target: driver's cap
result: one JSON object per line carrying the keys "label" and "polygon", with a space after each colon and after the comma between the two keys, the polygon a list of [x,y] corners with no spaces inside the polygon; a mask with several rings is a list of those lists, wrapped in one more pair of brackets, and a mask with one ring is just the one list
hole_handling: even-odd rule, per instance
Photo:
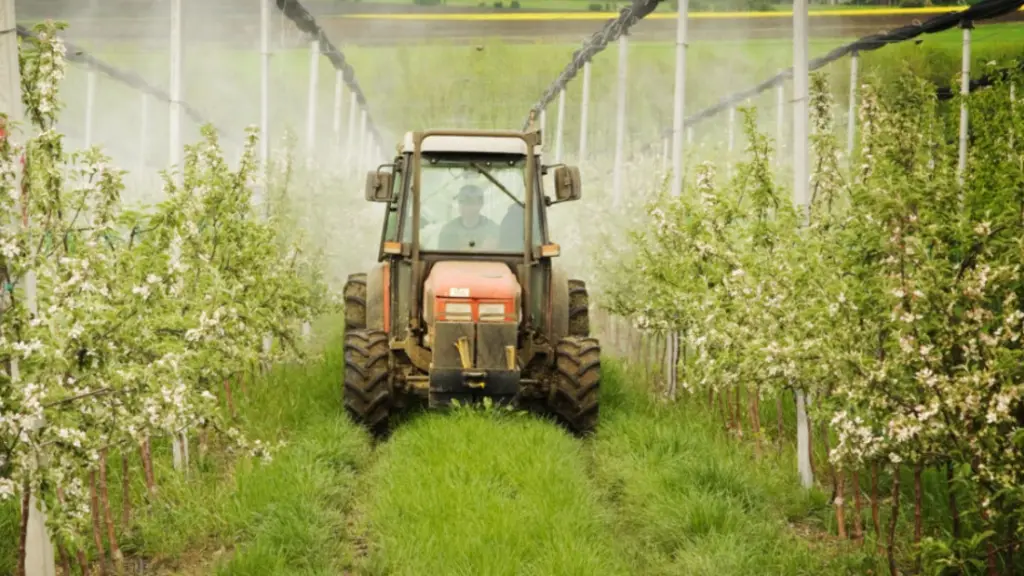
{"label": "driver's cap", "polygon": [[480,187],[472,184],[468,184],[461,187],[457,196],[457,198],[460,202],[471,201],[481,201],[484,193]]}

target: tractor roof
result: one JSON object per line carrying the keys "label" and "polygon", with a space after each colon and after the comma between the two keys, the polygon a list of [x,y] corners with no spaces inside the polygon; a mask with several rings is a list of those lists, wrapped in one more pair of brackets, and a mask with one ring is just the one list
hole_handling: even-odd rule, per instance
{"label": "tractor roof", "polygon": [[[458,152],[496,154],[527,154],[527,144],[520,138],[504,136],[431,136],[423,140],[422,147],[422,152]],[[410,153],[414,151],[413,132],[406,132],[402,149],[403,153]],[[534,146],[534,154],[541,154],[541,145]]]}

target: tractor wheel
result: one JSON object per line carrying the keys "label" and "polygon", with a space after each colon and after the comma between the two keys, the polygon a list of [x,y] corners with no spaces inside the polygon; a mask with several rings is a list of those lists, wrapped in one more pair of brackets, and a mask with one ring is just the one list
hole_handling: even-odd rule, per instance
{"label": "tractor wheel", "polygon": [[344,288],[345,318],[345,324],[346,330],[361,329],[366,328],[366,298],[367,294],[366,275],[365,273],[350,274]]}
{"label": "tractor wheel", "polygon": [[592,432],[598,423],[599,408],[600,360],[600,346],[597,340],[589,337],[570,336],[560,340],[556,348],[556,366],[548,401],[550,410],[558,416],[576,433],[582,435]]}
{"label": "tractor wheel", "polygon": [[379,436],[386,433],[393,401],[393,397],[388,377],[390,351],[386,333],[377,330],[358,329],[346,331],[344,339],[344,355],[345,367],[343,389],[343,401],[346,411],[355,422],[364,426],[374,434]]}
{"label": "tractor wheel", "polygon": [[569,279],[569,336],[575,336],[586,337],[590,335],[589,314],[589,299],[587,289],[584,281],[579,280]]}

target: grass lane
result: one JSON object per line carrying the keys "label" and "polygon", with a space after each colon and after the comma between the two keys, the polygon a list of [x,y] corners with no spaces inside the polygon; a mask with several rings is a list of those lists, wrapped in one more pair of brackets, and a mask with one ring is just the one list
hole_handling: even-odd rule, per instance
{"label": "grass lane", "polygon": [[487,575],[508,574],[581,575],[630,574],[617,551],[607,510],[602,507],[587,470],[584,446],[564,433],[559,427],[532,417],[459,410],[448,414],[425,414],[405,424],[379,450],[377,462],[365,480],[367,485],[361,523],[369,534],[370,552],[361,569],[367,574],[406,574]]}
{"label": "grass lane", "polygon": [[[352,547],[346,536],[348,511],[355,495],[356,477],[369,461],[370,450],[363,433],[345,419],[339,407],[340,346],[330,345],[324,362],[277,368],[265,381],[251,385],[245,398],[237,388],[234,393],[239,409],[239,427],[249,436],[273,443],[283,439],[287,444],[276,451],[270,463],[241,459],[213,448],[211,461],[184,479],[169,469],[163,470],[159,498],[149,515],[141,515],[128,540],[122,544],[126,551],[150,559],[151,567],[177,574],[261,575],[304,574],[339,574],[349,565]],[[154,460],[169,468],[170,457],[156,456]],[[333,344],[341,341],[329,332],[324,341]]]}
{"label": "grass lane", "polygon": [[859,553],[831,540],[821,528],[828,513],[827,496],[818,490],[803,492],[786,456],[781,463],[770,457],[758,462],[746,448],[725,436],[719,425],[698,401],[670,405],[654,403],[617,364],[606,363],[603,376],[601,432],[591,447],[594,474],[606,502],[617,512],[617,539],[622,543],[634,574],[740,575],[863,574],[864,559]]}

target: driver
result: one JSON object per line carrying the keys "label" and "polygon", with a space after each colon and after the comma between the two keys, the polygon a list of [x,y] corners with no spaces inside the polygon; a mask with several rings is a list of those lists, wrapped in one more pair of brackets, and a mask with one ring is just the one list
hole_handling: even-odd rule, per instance
{"label": "driver", "polygon": [[483,206],[483,192],[481,188],[473,184],[467,184],[460,189],[457,198],[459,206],[460,215],[443,226],[439,235],[438,249],[455,251],[466,250],[483,250],[496,248],[499,231],[499,227],[496,223],[480,213]]}

